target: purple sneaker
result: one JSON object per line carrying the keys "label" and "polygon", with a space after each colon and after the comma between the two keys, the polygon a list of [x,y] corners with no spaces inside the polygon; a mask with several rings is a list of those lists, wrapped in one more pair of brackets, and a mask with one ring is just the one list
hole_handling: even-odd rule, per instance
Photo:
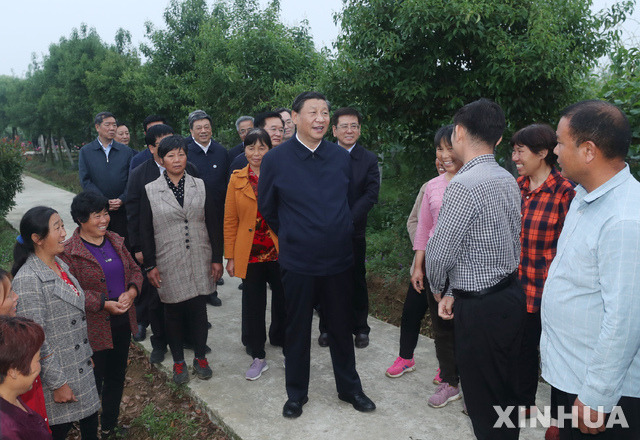
{"label": "purple sneaker", "polygon": [[437,388],[435,393],[430,397],[428,401],[428,405],[434,408],[441,408],[447,405],[449,402],[457,400],[462,397],[458,387],[453,387],[446,383],[441,383]]}
{"label": "purple sneaker", "polygon": [[268,366],[266,360],[264,359],[255,358],[246,373],[246,379],[251,381],[255,380],[259,378],[263,372],[267,371],[269,367]]}

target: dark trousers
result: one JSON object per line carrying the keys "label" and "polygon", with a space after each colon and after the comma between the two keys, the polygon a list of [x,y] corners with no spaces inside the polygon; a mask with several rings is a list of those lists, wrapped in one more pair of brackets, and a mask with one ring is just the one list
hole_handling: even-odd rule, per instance
{"label": "dark trousers", "polygon": [[[471,419],[475,435],[478,440],[517,439],[519,435],[519,428],[510,428],[505,425],[500,428],[492,428],[498,420],[498,413],[492,406],[500,406],[504,410],[509,406],[518,406],[518,387],[519,383],[518,364],[526,312],[525,295],[518,281],[514,279],[504,288],[496,292],[477,297],[464,297],[457,294],[454,306],[455,336],[455,352],[468,413]],[[513,410],[510,415],[514,425],[518,426],[517,417],[518,411]]]}
{"label": "dark trousers", "polygon": [[521,348],[519,368],[520,374],[520,382],[519,391],[520,395],[519,404],[528,407],[535,405],[535,398],[538,386],[539,372],[539,345],[541,334],[541,322],[540,311],[533,313],[527,313],[526,316]]}
{"label": "dark trousers", "polygon": [[[98,428],[98,412],[96,412],[91,415],[79,421],[79,426],[82,440],[97,440],[98,438],[97,434]],[[73,422],[64,423],[50,426],[52,433],[53,440],[65,440],[69,431],[70,431],[73,426]]]}
{"label": "dark trousers", "polygon": [[149,322],[153,333],[150,338],[150,341],[153,348],[162,350],[166,349],[167,341],[165,323],[165,310],[164,305],[161,301],[156,288],[149,284],[148,314]]}
{"label": "dark trousers", "polygon": [[187,333],[193,344],[195,357],[199,359],[204,359],[206,354],[205,350],[208,330],[207,326],[206,297],[202,294],[188,300],[172,304],[164,303],[164,312],[166,335],[174,362],[179,362],[184,361],[184,356],[183,343]]}
{"label": "dark trousers", "polygon": [[362,390],[360,379],[356,370],[355,356],[352,338],[352,306],[353,276],[351,268],[341,273],[328,276],[312,276],[282,270],[282,279],[285,295],[286,319],[287,323],[285,344],[286,360],[286,388],[289,399],[300,401],[308,394],[310,367],[311,326],[314,304],[319,303],[323,311],[329,338],[329,344],[337,390],[340,394],[353,394]]}
{"label": "dark trousers", "polygon": [[151,295],[150,290],[153,286],[149,283],[145,272],[143,269],[143,281],[140,293],[136,297],[134,301],[135,306],[136,310],[136,318],[138,325],[141,325],[146,328],[150,324],[149,315],[149,304],[151,300]]}
{"label": "dark trousers", "polygon": [[269,339],[272,345],[284,346],[286,325],[285,315],[284,294],[281,278],[279,265],[277,261],[259,263],[248,263],[246,278],[243,280],[242,303],[242,327],[246,332],[245,337],[246,345],[250,350],[252,358],[265,359],[265,347],[266,335],[265,324],[265,316],[267,301],[267,282],[271,287],[272,291],[271,310],[271,322],[269,332]]}
{"label": "dark trousers", "polygon": [[111,327],[113,348],[94,352],[92,357],[95,365],[94,372],[97,390],[102,399],[101,430],[110,430],[116,427],[119,414],[121,398],[123,393],[131,335],[128,313],[124,315],[111,315]]}
{"label": "dark trousers", "polygon": [[[578,428],[572,428],[570,420],[559,421],[560,429],[560,440],[585,440],[589,439],[598,440],[636,440],[640,439],[640,398],[626,397],[623,396],[616,405],[620,407],[629,428],[622,427],[620,423],[613,424],[613,421],[620,422],[620,417],[614,418],[610,427],[607,427],[604,432],[595,435],[589,434],[582,434]],[[559,414],[569,414],[577,396],[554,388],[552,388],[556,393]],[[605,417],[605,425],[609,420],[609,413]]]}
{"label": "dark trousers", "polygon": [[369,301],[368,290],[366,280],[366,268],[365,264],[366,254],[366,240],[363,235],[362,237],[353,237],[354,264],[353,271],[354,284],[353,307],[353,313],[354,327],[353,334],[369,334],[370,330],[367,321],[369,310]]}
{"label": "dark trousers", "polygon": [[[366,268],[365,264],[366,254],[366,241],[365,237],[357,237],[353,239],[354,260],[353,273],[353,296],[352,303],[353,334],[370,334],[370,328],[367,323],[369,308],[369,303],[368,290],[366,280]],[[319,329],[321,333],[327,333],[325,321],[323,316],[322,307],[318,304],[316,307],[319,314]]]}
{"label": "dark trousers", "polygon": [[458,386],[459,380],[455,357],[455,344],[454,323],[450,320],[444,320],[438,316],[438,304],[430,289],[427,279],[423,278],[423,284],[427,288],[421,292],[417,292],[410,282],[405,301],[401,321],[400,349],[399,356],[405,359],[412,359],[417,343],[422,322],[428,308],[429,310],[432,324],[436,353],[438,360],[441,380],[452,386]]}

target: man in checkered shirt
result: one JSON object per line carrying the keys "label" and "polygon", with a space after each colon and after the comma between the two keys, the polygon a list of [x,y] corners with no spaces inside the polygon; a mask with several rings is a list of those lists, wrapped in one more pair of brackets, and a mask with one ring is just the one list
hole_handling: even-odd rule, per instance
{"label": "man in checkered shirt", "polygon": [[[515,427],[493,427],[499,419],[499,412],[493,406],[499,406],[506,412],[508,407],[517,405],[518,370],[517,366],[526,313],[525,295],[517,279],[517,270],[520,256],[521,196],[515,178],[497,164],[493,155],[494,147],[501,141],[505,123],[504,113],[498,104],[486,99],[480,99],[461,108],[454,117],[453,148],[464,165],[446,188],[436,230],[426,249],[426,274],[436,298],[443,295],[439,305],[439,315],[444,319],[455,319],[455,342],[456,358],[468,413],[477,439],[517,439],[519,434],[517,426],[517,411],[513,410],[510,415]],[[444,291],[448,279],[448,289]]]}

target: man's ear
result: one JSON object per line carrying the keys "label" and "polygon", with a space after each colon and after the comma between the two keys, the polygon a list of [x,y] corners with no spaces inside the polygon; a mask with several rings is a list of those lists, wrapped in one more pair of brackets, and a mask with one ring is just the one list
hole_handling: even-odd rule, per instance
{"label": "man's ear", "polygon": [[494,148],[498,146],[501,142],[503,139],[502,135],[496,143]]}
{"label": "man's ear", "polygon": [[595,160],[601,153],[595,144],[591,141],[584,141],[579,147],[582,151],[583,158],[586,164],[589,164]]}

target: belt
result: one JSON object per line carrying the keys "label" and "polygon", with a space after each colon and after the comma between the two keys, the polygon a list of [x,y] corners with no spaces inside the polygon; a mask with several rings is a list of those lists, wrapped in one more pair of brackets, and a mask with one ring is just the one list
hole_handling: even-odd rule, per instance
{"label": "belt", "polygon": [[455,297],[468,298],[476,298],[480,297],[500,291],[507,287],[516,280],[517,274],[517,270],[504,278],[496,284],[487,288],[483,289],[479,291],[468,291],[457,289],[451,289]]}

